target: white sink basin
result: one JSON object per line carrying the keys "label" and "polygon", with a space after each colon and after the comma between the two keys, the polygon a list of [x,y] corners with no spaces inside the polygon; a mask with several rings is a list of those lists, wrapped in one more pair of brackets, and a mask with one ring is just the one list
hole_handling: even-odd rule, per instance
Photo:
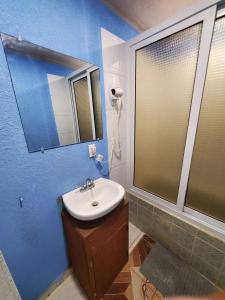
{"label": "white sink basin", "polygon": [[113,210],[120,203],[124,196],[125,192],[124,188],[120,184],[108,179],[100,178],[94,181],[95,185],[92,189],[86,191],[80,192],[80,187],[70,192],[63,195],[63,202],[66,208],[70,215],[77,219],[86,221],[91,220],[97,219],[107,214]]}

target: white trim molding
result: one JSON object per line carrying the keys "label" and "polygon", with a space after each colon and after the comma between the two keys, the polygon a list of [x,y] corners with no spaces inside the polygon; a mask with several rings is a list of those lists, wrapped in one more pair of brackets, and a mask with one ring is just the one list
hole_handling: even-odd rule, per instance
{"label": "white trim molding", "polygon": [[205,11],[206,14],[203,20],[203,24],[201,38],[199,53],[193,92],[191,109],[189,119],[189,123],[188,128],[182,168],[181,175],[179,190],[178,192],[177,207],[182,211],[184,207],[186,191],[188,182],[190,168],[194,145],[196,135],[199,116],[203,92],[206,73],[207,72],[208,60],[210,53],[211,39],[212,39],[214,24],[216,16],[216,6],[213,6]]}

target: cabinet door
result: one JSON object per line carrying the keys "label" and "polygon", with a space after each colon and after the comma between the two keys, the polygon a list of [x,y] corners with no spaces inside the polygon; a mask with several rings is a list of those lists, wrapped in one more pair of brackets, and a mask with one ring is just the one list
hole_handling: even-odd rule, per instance
{"label": "cabinet door", "polygon": [[118,274],[126,263],[128,259],[128,227],[127,223],[121,227],[112,235],[106,239],[105,238],[105,243],[98,248],[93,248],[93,264],[96,288],[97,299],[103,296],[105,292],[109,289],[114,279]]}

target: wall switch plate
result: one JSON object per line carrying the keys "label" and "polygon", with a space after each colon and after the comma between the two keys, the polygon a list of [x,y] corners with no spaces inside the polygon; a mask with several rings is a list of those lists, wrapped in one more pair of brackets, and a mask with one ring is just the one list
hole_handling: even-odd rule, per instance
{"label": "wall switch plate", "polygon": [[89,146],[88,144],[89,157],[91,158],[95,156],[96,154],[96,145],[94,144],[90,144]]}

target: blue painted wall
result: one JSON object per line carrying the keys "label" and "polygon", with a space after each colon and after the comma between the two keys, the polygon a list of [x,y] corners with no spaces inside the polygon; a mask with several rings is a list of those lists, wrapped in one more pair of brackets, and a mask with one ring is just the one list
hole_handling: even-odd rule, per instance
{"label": "blue painted wall", "polygon": [[[61,219],[56,202],[57,197],[81,184],[87,176],[96,178],[102,175],[87,155],[87,143],[70,146],[49,150],[44,153],[28,153],[16,103],[2,46],[0,45],[0,196],[0,247],[23,299],[28,300],[34,299],[47,288],[50,283],[59,277],[68,265]],[[103,27],[126,40],[134,36],[137,32],[102,4],[100,0],[28,0],[0,0],[0,31],[16,36],[21,35],[24,39],[48,48],[89,61],[100,66],[102,78],[102,62],[100,28]],[[97,144],[97,150],[107,158],[107,140],[104,97],[103,100],[104,139]],[[20,209],[18,201],[19,196],[24,197],[24,207]],[[101,87],[103,96],[103,84]]]}

